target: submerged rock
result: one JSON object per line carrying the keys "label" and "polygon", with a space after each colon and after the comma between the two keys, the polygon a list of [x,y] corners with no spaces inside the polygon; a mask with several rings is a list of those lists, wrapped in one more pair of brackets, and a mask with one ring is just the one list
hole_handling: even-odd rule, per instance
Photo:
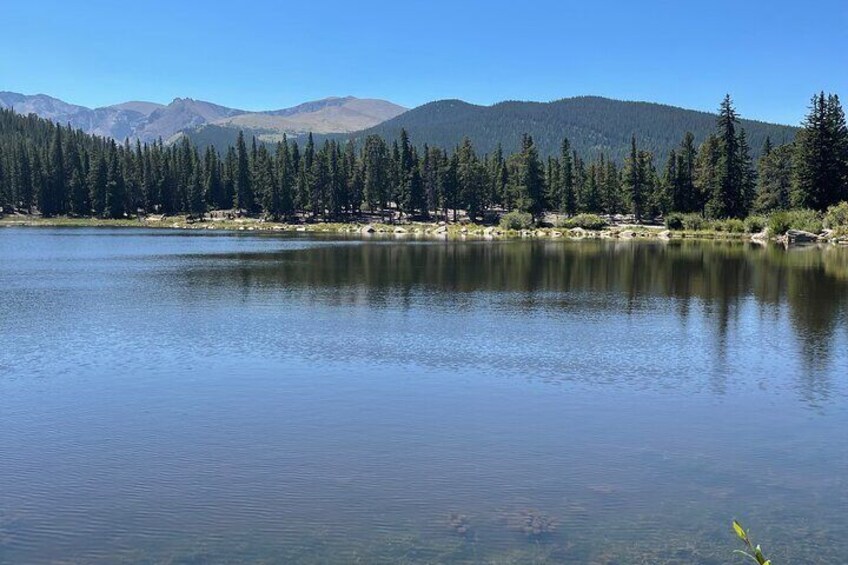
{"label": "submerged rock", "polygon": [[452,512],[449,517],[449,523],[450,527],[457,535],[464,536],[468,533],[470,528],[468,516],[464,514],[461,514],[456,512]]}
{"label": "submerged rock", "polygon": [[529,509],[521,510],[508,518],[509,525],[511,529],[521,532],[531,539],[538,539],[554,532],[557,526],[557,522],[550,514],[531,508]]}

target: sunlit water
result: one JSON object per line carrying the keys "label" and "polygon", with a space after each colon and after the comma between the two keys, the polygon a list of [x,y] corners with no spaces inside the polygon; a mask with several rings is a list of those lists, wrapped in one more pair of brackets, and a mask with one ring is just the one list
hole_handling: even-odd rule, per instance
{"label": "sunlit water", "polygon": [[789,250],[730,244],[607,242],[426,242],[342,240],[132,230],[7,228],[0,231],[0,563],[213,563],[226,562],[339,563],[733,563],[731,519],[740,518],[776,563],[847,563],[848,544],[848,249]]}

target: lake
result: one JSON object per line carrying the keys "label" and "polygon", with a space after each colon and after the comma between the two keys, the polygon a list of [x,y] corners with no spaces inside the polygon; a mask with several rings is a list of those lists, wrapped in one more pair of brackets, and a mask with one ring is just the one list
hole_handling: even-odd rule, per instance
{"label": "lake", "polygon": [[7,228],[0,230],[0,563],[477,563],[736,563],[731,519],[740,519],[775,563],[847,563],[848,548],[848,249],[761,247],[739,243],[592,241],[401,241],[130,229]]}

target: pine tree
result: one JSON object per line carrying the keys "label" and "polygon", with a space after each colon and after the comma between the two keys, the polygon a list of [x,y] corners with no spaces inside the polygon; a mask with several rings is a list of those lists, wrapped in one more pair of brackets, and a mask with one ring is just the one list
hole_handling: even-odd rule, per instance
{"label": "pine tree", "polygon": [[294,212],[294,188],[293,167],[287,139],[284,134],[283,140],[277,145],[276,156],[276,181],[278,185],[279,197],[279,211],[285,217],[290,217]]}
{"label": "pine tree", "polygon": [[567,138],[562,141],[560,161],[561,165],[560,181],[562,185],[559,192],[559,200],[557,204],[557,209],[572,217],[577,211],[577,200],[575,190],[573,161],[571,153],[570,141]]}
{"label": "pine tree", "polygon": [[637,223],[641,222],[645,211],[646,195],[644,163],[641,154],[637,149],[635,136],[631,136],[631,148],[630,155],[626,164],[626,183],[631,209]]}
{"label": "pine tree", "polygon": [[38,191],[38,206],[43,216],[49,217],[59,214],[61,210],[60,200],[65,193],[65,171],[62,138],[62,127],[54,127],[54,134],[49,151],[49,159],[45,176],[47,181]]}
{"label": "pine tree", "polygon": [[823,210],[831,205],[848,198],[848,130],[839,99],[835,94],[827,96],[822,92],[812,98],[810,111],[803,123],[803,128],[799,133],[795,141],[794,178],[791,199],[794,206]]}
{"label": "pine tree", "polygon": [[586,212],[586,192],[587,176],[585,162],[579,156],[576,151],[572,150],[572,173],[575,208],[576,212]]}
{"label": "pine tree", "polygon": [[499,206],[505,209],[509,209],[508,202],[508,193],[507,189],[508,177],[506,164],[503,153],[502,146],[498,144],[489,162],[489,182],[490,186],[489,191],[490,194],[489,199],[491,203]]}
{"label": "pine tree", "polygon": [[126,210],[125,202],[126,194],[123,173],[119,160],[117,148],[114,142],[110,142],[108,150],[106,182],[105,198],[106,212],[110,218],[119,218],[123,217]]}
{"label": "pine tree", "polygon": [[486,184],[485,170],[474,149],[470,139],[465,137],[457,153],[457,176],[460,205],[466,208],[468,217],[471,221],[475,221],[482,211],[484,195]]}
{"label": "pine tree", "polygon": [[11,192],[11,182],[6,172],[6,167],[4,151],[2,146],[0,146],[0,215],[8,213],[11,206],[12,199]]}
{"label": "pine tree", "polygon": [[758,165],[759,169],[757,196],[754,205],[755,210],[762,213],[786,209],[790,207],[790,194],[792,186],[792,159],[794,148],[788,144],[772,148],[760,158]]}
{"label": "pine tree", "polygon": [[330,216],[333,218],[340,218],[346,199],[344,192],[345,186],[343,171],[343,161],[338,143],[331,141],[327,147],[329,162],[329,188],[326,194],[326,206]]}
{"label": "pine tree", "polygon": [[282,212],[279,185],[274,176],[272,161],[265,145],[258,148],[254,164],[254,183],[255,189],[259,197],[264,214],[272,219],[278,219]]}
{"label": "pine tree", "polygon": [[712,195],[720,192],[720,175],[719,171],[720,149],[720,142],[715,135],[710,135],[700,147],[697,156],[695,172],[695,181],[698,192],[701,196],[699,213],[706,214],[708,205],[708,198]]}
{"label": "pine tree", "polygon": [[682,140],[677,153],[677,161],[676,166],[677,178],[674,183],[674,189],[671,200],[671,210],[688,213],[700,211],[703,209],[703,200],[695,185],[695,174],[697,158],[697,151],[694,141],[694,136],[691,132],[687,132]]}
{"label": "pine tree", "polygon": [[[90,205],[88,199],[88,192],[84,177],[84,173],[82,165],[82,161],[77,143],[72,140],[66,140],[65,163],[66,163],[66,174],[69,180],[67,185],[68,199],[68,213],[77,216],[84,216],[90,213]],[[71,171],[68,176],[67,171]]]}
{"label": "pine tree", "polygon": [[744,128],[740,128],[739,139],[739,164],[741,171],[741,196],[740,207],[737,211],[737,215],[742,217],[747,216],[753,206],[756,195],[756,179],[757,175],[751,155]]}
{"label": "pine tree", "polygon": [[239,208],[236,199],[236,192],[235,188],[238,165],[237,167],[238,159],[235,147],[230,146],[227,151],[224,163],[222,180],[223,184],[223,190],[224,194],[221,202],[222,208]]}
{"label": "pine tree", "polygon": [[395,186],[394,195],[394,199],[399,209],[408,215],[415,212],[412,208],[414,199],[411,193],[412,185],[411,178],[414,166],[412,150],[409,138],[405,129],[401,129],[400,136],[400,140],[394,144],[392,154],[392,159],[394,163],[395,177],[394,182]]}
{"label": "pine tree", "polygon": [[14,196],[18,207],[30,214],[33,203],[33,179],[32,164],[26,148],[21,140],[17,148],[16,157],[17,168],[15,169]]}
{"label": "pine tree", "polygon": [[675,198],[680,199],[680,187],[678,184],[680,177],[677,170],[678,162],[677,152],[673,149],[670,153],[666,163],[661,181],[660,200],[658,206],[663,216],[673,209]]}
{"label": "pine tree", "polygon": [[449,157],[443,156],[442,196],[445,222],[447,221],[449,210],[453,210],[453,221],[456,222],[458,213],[460,195],[458,174],[459,168],[459,159],[456,151]]}
{"label": "pine tree", "polygon": [[718,177],[712,193],[707,204],[707,214],[714,218],[721,218],[738,217],[744,215],[743,179],[744,175],[740,155],[739,136],[737,132],[738,116],[733,106],[729,95],[727,94],[720,107],[717,123],[718,131]]}
{"label": "pine tree", "polygon": [[600,175],[599,165],[594,161],[590,163],[587,173],[586,182],[585,198],[584,207],[586,212],[597,214],[601,212]]}
{"label": "pine tree", "polygon": [[107,164],[103,153],[99,152],[90,166],[87,180],[87,184],[90,204],[96,216],[104,216],[106,212],[107,167]]}
{"label": "pine tree", "polygon": [[364,199],[370,211],[386,209],[389,190],[389,177],[388,170],[390,165],[388,151],[385,141],[380,136],[370,135],[366,138],[363,150],[364,188]]}
{"label": "pine tree", "polygon": [[214,208],[219,209],[226,209],[230,207],[232,203],[225,191],[224,183],[222,178],[220,165],[217,153],[213,147],[209,146],[205,152],[204,161],[204,171],[203,184],[204,200]]}
{"label": "pine tree", "polygon": [[511,172],[511,187],[514,205],[518,210],[530,213],[534,218],[538,218],[543,210],[544,182],[542,166],[532,137],[525,133],[522,139],[522,147],[520,152],[514,156],[513,164]]}
{"label": "pine tree", "polygon": [[199,165],[199,163],[195,163],[191,173],[187,191],[187,211],[190,216],[194,218],[202,218],[206,211],[206,206],[203,182],[204,174]]}
{"label": "pine tree", "polygon": [[622,199],[620,177],[618,169],[614,161],[607,159],[606,168],[606,172],[604,180],[604,206],[607,213],[611,215],[615,215],[621,213],[622,209]]}
{"label": "pine tree", "polygon": [[773,149],[773,145],[770,136],[766,136],[761,152],[761,156],[768,156]]}
{"label": "pine tree", "polygon": [[430,211],[438,209],[439,162],[439,158],[436,152],[425,144],[422,153],[423,155],[421,165],[422,188],[424,195],[424,204],[423,217],[428,220],[430,216]]}
{"label": "pine tree", "polygon": [[330,186],[331,179],[330,174],[330,166],[329,145],[325,144],[321,150],[315,153],[312,169],[310,192],[310,207],[313,217],[324,216],[326,209],[326,199]]}
{"label": "pine tree", "polygon": [[235,201],[236,207],[250,213],[255,212],[256,206],[254,193],[251,181],[250,165],[245,140],[242,132],[240,131],[237,139],[236,148],[236,158],[234,179]]}

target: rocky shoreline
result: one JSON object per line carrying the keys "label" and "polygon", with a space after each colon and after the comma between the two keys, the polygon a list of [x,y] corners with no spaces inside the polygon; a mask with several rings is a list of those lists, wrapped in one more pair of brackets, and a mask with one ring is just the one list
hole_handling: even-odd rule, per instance
{"label": "rocky shoreline", "polygon": [[786,245],[795,245],[825,243],[837,245],[848,245],[848,237],[838,237],[828,231],[818,234],[789,229],[786,234],[775,236],[762,232],[753,234],[715,231],[669,230],[663,226],[641,225],[617,225],[598,230],[590,230],[578,227],[569,229],[545,227],[517,230],[468,223],[414,222],[398,224],[364,223],[317,223],[293,224],[249,218],[193,220],[184,216],[149,216],[136,219],[107,219],[62,217],[46,218],[21,215],[0,216],[0,227],[125,227],[169,229],[330,234],[402,238],[457,239],[603,239],[632,240],[636,239],[750,241],[764,244],[770,241]]}

